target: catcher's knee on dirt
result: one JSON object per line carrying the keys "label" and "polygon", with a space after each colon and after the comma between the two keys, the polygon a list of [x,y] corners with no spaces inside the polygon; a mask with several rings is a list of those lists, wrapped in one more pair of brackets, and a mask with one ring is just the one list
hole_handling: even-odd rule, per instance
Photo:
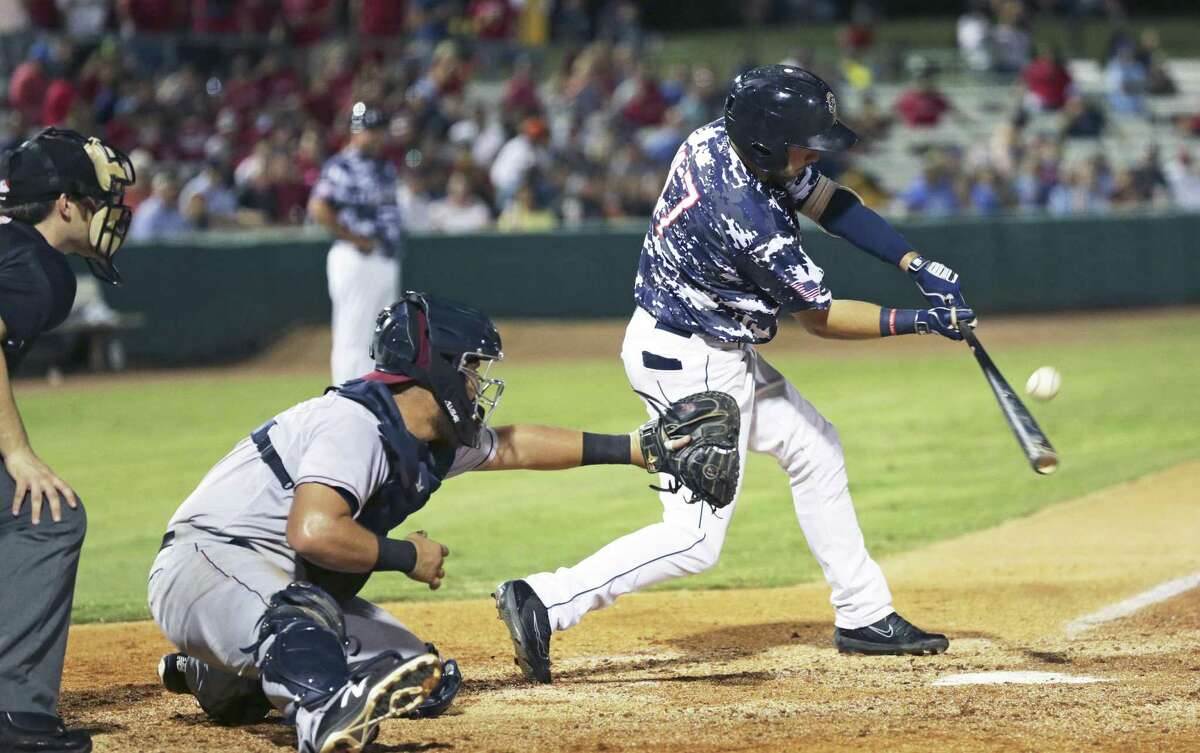
{"label": "catcher's knee on dirt", "polygon": [[322,590],[308,583],[295,582],[273,595],[259,623],[258,644],[248,649],[257,653],[257,665],[268,693],[274,694],[267,686],[281,686],[291,702],[310,708],[319,706],[348,681],[349,673],[345,649],[346,636],[344,616],[336,601]]}

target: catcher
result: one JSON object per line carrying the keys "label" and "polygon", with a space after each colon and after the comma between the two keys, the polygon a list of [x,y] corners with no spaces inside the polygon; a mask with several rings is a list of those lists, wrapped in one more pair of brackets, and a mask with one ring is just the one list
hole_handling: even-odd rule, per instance
{"label": "catcher", "polygon": [[679,480],[718,506],[732,498],[738,466],[736,405],[726,395],[702,395],[667,410],[671,419],[652,423],[639,434],[606,435],[533,425],[487,426],[504,389],[503,381],[488,377],[491,364],[502,358],[500,335],[483,312],[412,291],[379,314],[371,351],[375,370],[280,413],[243,439],[212,469],[173,516],[149,577],[150,610],[155,621],[181,652],[162,657],[158,673],[168,691],[193,694],[210,718],[224,725],[257,722],[276,706],[296,727],[300,753],[359,750],[374,738],[382,721],[401,716],[437,716],[451,704],[462,680],[456,666],[389,614],[356,595],[373,571],[401,572],[435,590],[446,576],[448,549],[418,530],[398,539],[388,534],[422,508],[446,479],[471,470],[562,469],[592,464],[629,464],[679,472]]}

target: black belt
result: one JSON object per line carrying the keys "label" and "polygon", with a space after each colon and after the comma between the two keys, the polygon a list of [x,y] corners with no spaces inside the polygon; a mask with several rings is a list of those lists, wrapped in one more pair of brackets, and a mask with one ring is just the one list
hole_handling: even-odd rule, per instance
{"label": "black belt", "polygon": [[[255,550],[253,544],[248,540],[238,537],[234,537],[223,534],[218,531],[204,527],[198,527],[192,524],[187,525],[205,533],[207,533],[224,540],[228,543],[247,549]],[[172,544],[176,537],[175,531],[169,530],[163,535],[160,547],[160,552]]]}
{"label": "black belt", "polygon": [[694,333],[690,331],[677,327],[661,321],[656,321],[655,328],[684,338],[690,338]]}
{"label": "black belt", "polygon": [[251,438],[263,460],[271,470],[284,489],[289,490],[294,487],[294,482],[285,468],[282,461],[269,437],[269,429],[277,423],[273,418],[251,433]]}

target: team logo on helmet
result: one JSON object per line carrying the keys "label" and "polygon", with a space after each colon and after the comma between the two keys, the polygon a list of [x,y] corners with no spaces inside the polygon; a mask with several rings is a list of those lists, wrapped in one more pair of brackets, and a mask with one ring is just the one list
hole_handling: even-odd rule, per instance
{"label": "team logo on helmet", "polygon": [[826,95],[826,104],[835,122],[838,120],[837,112],[837,105],[835,96],[833,92],[829,91]]}

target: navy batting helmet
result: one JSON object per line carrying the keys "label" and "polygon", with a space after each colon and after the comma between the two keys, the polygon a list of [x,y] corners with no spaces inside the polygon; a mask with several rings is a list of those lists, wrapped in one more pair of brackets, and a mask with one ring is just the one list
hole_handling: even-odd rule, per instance
{"label": "navy batting helmet", "polygon": [[841,151],[855,144],[858,137],[837,119],[837,99],[828,85],[812,73],[790,65],[768,65],[751,69],[736,77],[725,103],[724,117],[727,134],[742,159],[771,175],[778,175],[788,164],[787,146],[795,146],[821,151]]}
{"label": "navy batting helmet", "polygon": [[491,364],[503,359],[500,336],[492,321],[481,311],[447,300],[408,290],[400,300],[384,309],[378,316],[370,353],[376,369],[365,378],[388,383],[415,382],[429,389],[454,427],[457,438],[462,445],[476,446],[479,434],[498,404],[504,388],[504,381],[488,377]]}

